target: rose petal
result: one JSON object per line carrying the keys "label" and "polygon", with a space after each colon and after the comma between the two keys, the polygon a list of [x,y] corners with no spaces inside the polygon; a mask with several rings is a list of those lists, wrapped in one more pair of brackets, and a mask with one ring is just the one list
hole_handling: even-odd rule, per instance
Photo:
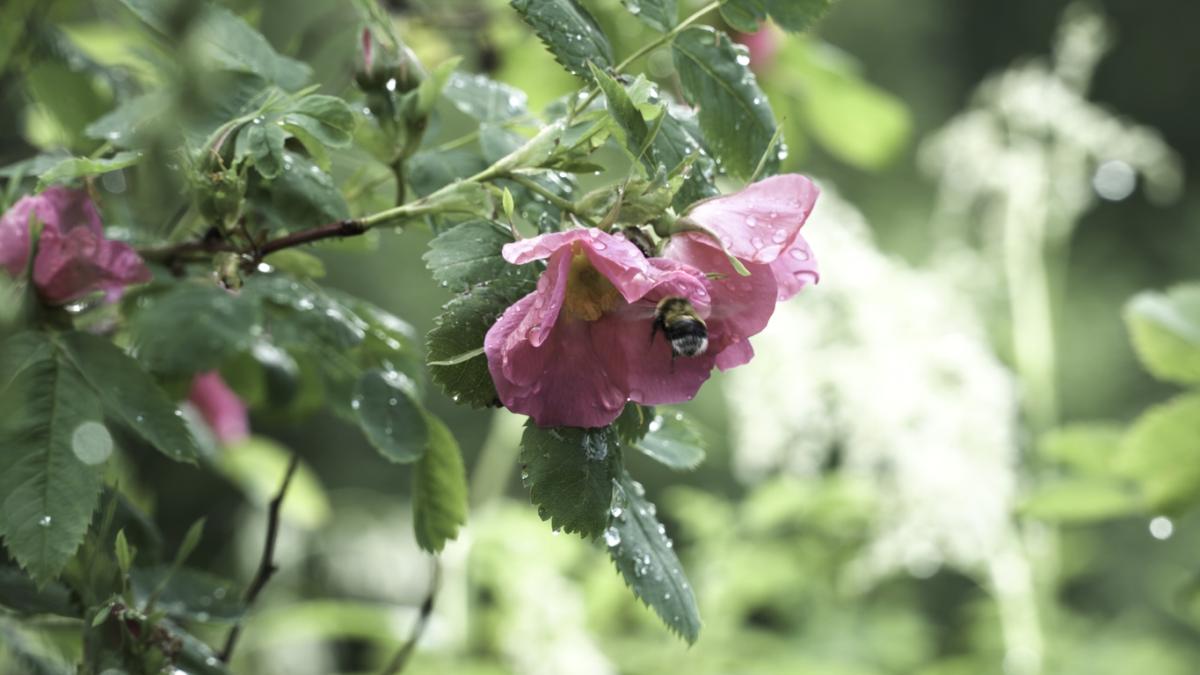
{"label": "rose petal", "polygon": [[[707,237],[694,233],[673,236],[664,251],[664,256],[719,277],[710,279],[708,284],[711,294],[712,310],[707,320],[710,332],[729,336],[728,344],[732,344],[761,332],[766,326],[774,311],[778,291],[774,275],[769,266],[748,262],[744,264],[750,275],[743,277],[735,271],[724,254],[712,245]],[[709,347],[722,348],[721,343]]]}
{"label": "rose petal", "polygon": [[89,227],[70,228],[64,233],[49,227],[43,231],[39,240],[37,257],[34,263],[33,280],[43,298],[50,303],[61,304],[72,301],[95,291],[104,291],[110,295],[133,283],[142,283],[151,280],[150,273],[134,250],[126,244],[107,240]]}
{"label": "rose petal", "polygon": [[625,392],[614,382],[598,358],[590,329],[594,323],[563,317],[556,324],[555,329],[538,348],[519,334],[518,329],[526,313],[530,311],[537,296],[536,291],[512,305],[489,331],[485,340],[485,349],[491,374],[501,401],[512,411],[530,416],[538,426],[600,427],[609,424],[620,414],[626,399]]}
{"label": "rose petal", "polygon": [[611,281],[627,302],[632,302],[644,296],[655,284],[652,267],[635,245],[623,238],[615,237],[596,228],[587,228],[547,234],[506,244],[502,252],[505,259],[514,264],[522,264],[535,260],[547,258],[565,248],[584,252],[593,266]]}
{"label": "rose petal", "polygon": [[737,193],[700,202],[687,214],[687,218],[714,232],[728,252],[744,262],[771,263],[794,241],[812,209],[819,192],[816,186],[806,177],[796,174],[786,174],[768,178],[750,185]]}
{"label": "rose petal", "polygon": [[818,263],[808,244],[802,236],[797,236],[792,245],[781,254],[770,266],[778,287],[778,300],[783,301],[789,299],[807,285],[817,283],[819,279]]}
{"label": "rose petal", "polygon": [[220,442],[226,446],[245,439],[249,434],[249,423],[247,410],[245,404],[227,385],[217,371],[196,374],[187,399],[197,410]]}
{"label": "rose petal", "polygon": [[716,357],[712,351],[693,357],[673,357],[669,342],[661,332],[652,333],[654,305],[630,305],[620,311],[606,315],[592,325],[593,337],[603,369],[617,377],[621,388],[632,401],[649,405],[677,403],[692,399],[702,384],[709,378]]}

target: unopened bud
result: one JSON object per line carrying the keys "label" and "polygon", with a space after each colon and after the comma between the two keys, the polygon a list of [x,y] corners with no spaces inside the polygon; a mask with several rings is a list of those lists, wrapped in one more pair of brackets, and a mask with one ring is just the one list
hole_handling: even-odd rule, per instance
{"label": "unopened bud", "polygon": [[376,39],[370,28],[364,28],[361,35],[361,61],[360,68],[356,75],[356,81],[363,90],[369,93],[381,93],[386,92],[400,94],[411,91],[417,87],[425,77],[424,71],[413,51],[397,38],[392,41],[380,41]]}

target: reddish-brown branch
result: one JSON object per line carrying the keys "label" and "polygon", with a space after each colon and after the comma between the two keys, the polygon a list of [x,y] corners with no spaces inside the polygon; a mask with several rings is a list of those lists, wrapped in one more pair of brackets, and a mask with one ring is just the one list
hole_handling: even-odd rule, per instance
{"label": "reddish-brown branch", "polygon": [[[278,251],[326,239],[356,236],[365,233],[368,227],[358,219],[346,219],[299,231],[269,240],[258,246],[254,254],[255,262],[259,262],[265,257]],[[221,239],[206,239],[162,247],[141,249],[138,253],[145,259],[171,264],[197,254],[210,254],[237,250],[229,241]]]}
{"label": "reddish-brown branch", "polygon": [[[267,527],[263,551],[258,570],[243,598],[244,608],[247,612],[278,568],[274,562],[275,547],[279,529],[282,504],[293,476],[298,468],[299,456],[292,454],[279,490],[269,506]],[[244,619],[237,621],[230,630],[220,656],[221,661],[229,663],[241,632]]]}

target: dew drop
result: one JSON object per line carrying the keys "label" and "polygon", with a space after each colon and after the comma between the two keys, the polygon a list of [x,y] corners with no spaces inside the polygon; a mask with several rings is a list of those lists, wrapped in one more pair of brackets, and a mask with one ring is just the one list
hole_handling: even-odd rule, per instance
{"label": "dew drop", "polygon": [[604,540],[608,547],[612,548],[618,546],[621,542],[621,537],[619,532],[613,527],[608,527],[604,533]]}
{"label": "dew drop", "polygon": [[760,249],[764,247],[765,243],[763,239],[758,237],[754,237],[751,242],[756,249]]}
{"label": "dew drop", "polygon": [[52,522],[52,518],[48,515],[43,515],[38,521],[38,525],[45,528],[50,526]]}
{"label": "dew drop", "polygon": [[778,244],[783,243],[787,238],[787,234],[782,230],[776,230],[772,236],[772,241]]}
{"label": "dew drop", "polygon": [[795,248],[790,251],[790,256],[796,260],[801,261],[806,261],[810,259],[810,254],[805,250],[801,248]]}
{"label": "dew drop", "polygon": [[624,512],[623,508],[619,506],[614,506],[610,508],[610,513],[613,518],[621,518]]}

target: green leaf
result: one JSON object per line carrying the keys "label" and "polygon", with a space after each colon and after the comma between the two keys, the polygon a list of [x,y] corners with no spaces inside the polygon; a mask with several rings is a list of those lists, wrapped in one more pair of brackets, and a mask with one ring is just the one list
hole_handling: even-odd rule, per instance
{"label": "green leaf", "polygon": [[81,614],[81,609],[75,605],[68,587],[58,582],[50,582],[40,586],[15,567],[0,564],[0,605],[21,614],[29,615],[38,614],[50,614],[78,618]]}
{"label": "green leaf", "polygon": [[297,281],[281,274],[259,274],[248,280],[242,293],[248,303],[263,302],[263,310],[272,339],[279,345],[298,348],[312,347],[314,343],[336,350],[346,350],[360,344],[365,338],[368,326],[357,314],[338,299],[314,283]]}
{"label": "green leaf", "polygon": [[70,182],[79,179],[99,175],[126,168],[135,164],[141,159],[141,153],[133,151],[121,151],[108,158],[96,158],[74,157],[63,160],[39,176],[38,184],[36,189],[40,191],[53,184]]}
{"label": "green leaf", "polygon": [[[533,289],[533,280],[527,279],[511,279],[477,288],[452,300],[444,306],[426,340],[427,359],[429,363],[457,361],[458,356],[481,350],[487,332],[507,307],[514,303]],[[498,400],[485,357],[481,353],[477,356],[448,365],[430,366],[432,380],[454,401],[474,407],[484,407],[497,404]]]}
{"label": "green leaf", "polygon": [[1044,457],[1066,465],[1085,474],[1096,475],[1104,475],[1111,472],[1113,462],[1119,451],[1124,433],[1123,428],[1118,425],[1109,423],[1075,423],[1068,426],[1046,432],[1038,441],[1038,452]]}
{"label": "green leaf", "polygon": [[137,551],[129,544],[123,529],[117,532],[114,545],[114,550],[119,569],[123,575],[128,575],[131,569]]}
{"label": "green leaf", "polygon": [[673,111],[669,105],[663,112],[662,126],[652,142],[656,160],[673,174],[678,170],[686,169],[687,173],[682,185],[671,201],[677,213],[684,213],[693,203],[720,194],[710,178],[715,170],[715,164],[703,147],[701,134],[694,117],[687,117],[683,111]]}
{"label": "green leaf", "polygon": [[720,9],[722,16],[730,26],[743,33],[753,33],[760,29],[759,25],[769,14],[772,20],[786,30],[794,32],[806,31],[829,10],[836,0],[723,0]]}
{"label": "green leaf", "polygon": [[[57,577],[82,542],[99,498],[102,479],[101,466],[112,451],[112,440],[101,423],[101,406],[82,377],[56,349],[28,347],[29,333],[5,342],[5,366],[0,372],[11,373],[0,396],[0,534],[13,558],[41,585]],[[8,362],[15,357],[20,359],[19,363]]]}
{"label": "green leaf", "polygon": [[246,156],[250,158],[253,165],[258,173],[267,178],[275,178],[283,169],[284,159],[284,145],[286,138],[284,130],[274,123],[264,123],[263,118],[256,118],[254,121],[242,127],[237,136],[235,144],[235,156]]}
{"label": "green leaf", "polygon": [[106,114],[90,123],[84,130],[85,135],[91,138],[108,142],[117,147],[129,148],[136,144],[143,129],[153,125],[167,112],[170,102],[168,97],[160,93],[151,93],[128,99]]}
{"label": "green leaf", "polygon": [[208,4],[192,29],[191,39],[200,47],[202,54],[226,69],[256,74],[278,85],[285,90],[295,90],[304,85],[311,75],[311,69],[304,63],[278,54],[266,39],[245,21],[225,8]]}
{"label": "green leaf", "polygon": [[198,546],[202,539],[204,530],[206,523],[206,518],[200,518],[193,523],[185,534],[177,551],[174,564],[177,568],[181,565],[188,559]]}
{"label": "green leaf", "polygon": [[1200,283],[1175,286],[1165,293],[1149,292],[1138,293],[1126,306],[1124,316],[1137,354],[1148,371],[1157,378],[1185,385],[1200,385]]}
{"label": "green leaf", "polygon": [[197,569],[185,568],[174,570],[169,566],[157,566],[146,568],[135,568],[131,575],[134,597],[138,603],[144,603],[161,585],[162,589],[157,598],[156,607],[167,612],[172,617],[204,622],[229,622],[239,620],[243,615],[242,590],[230,581]]}
{"label": "green leaf", "polygon": [[478,220],[463,223],[443,232],[430,242],[430,248],[423,257],[435,281],[454,291],[461,291],[477,285],[493,281],[515,268],[501,257],[501,248],[513,240],[511,233],[500,225],[489,221]]}
{"label": "green leaf", "polygon": [[635,444],[647,435],[650,429],[651,424],[656,417],[653,407],[645,406],[630,402],[626,404],[620,415],[613,423],[613,427],[619,435],[624,444],[630,445]]}
{"label": "green leaf", "polygon": [[227,358],[250,347],[255,331],[261,330],[259,304],[248,299],[245,293],[236,297],[210,283],[181,282],[167,287],[164,291],[140,294],[132,304],[136,309],[129,321],[134,356],[152,372],[175,375],[199,372],[216,368]]}
{"label": "green leaf", "polygon": [[606,97],[609,113],[623,131],[625,136],[625,146],[631,156],[644,162],[651,174],[655,171],[653,160],[643,153],[649,138],[649,129],[641,113],[625,89],[620,83],[592,64],[589,64],[594,78]]}
{"label": "green leaf", "polygon": [[[217,469],[242,490],[250,502],[265,510],[276,495],[284,477],[293,452],[268,438],[252,436],[221,452],[217,459]],[[306,462],[300,461],[292,478],[281,506],[281,518],[286,522],[305,529],[314,529],[328,521],[331,509],[328,498],[317,474]]]}
{"label": "green leaf", "polygon": [[363,374],[358,383],[352,405],[359,425],[370,442],[385,458],[398,463],[410,463],[418,460],[426,454],[430,441],[430,433],[424,410],[412,399],[416,389],[407,377],[395,371],[387,372],[374,370]]}
{"label": "green leaf", "polygon": [[413,508],[414,530],[418,545],[424,550],[434,553],[440,552],[447,541],[455,538],[460,527],[465,524],[467,515],[467,487],[465,470],[459,447],[453,435],[442,421],[426,413],[426,421],[429,431],[429,444],[427,452],[416,465],[413,477]]}
{"label": "green leaf", "polygon": [[263,187],[269,194],[268,200],[258,196],[255,201],[255,205],[267,220],[277,227],[288,230],[321,225],[351,217],[349,206],[330,175],[307,157],[286,149],[282,156],[282,165],[279,174]]}
{"label": "green leaf", "polygon": [[648,426],[648,432],[635,446],[646,455],[673,469],[680,470],[690,470],[696,468],[705,458],[705,439],[692,420],[680,412],[663,411],[653,417]]}
{"label": "green leaf", "polygon": [[487,164],[477,153],[459,148],[446,151],[423,151],[415,154],[407,161],[407,176],[409,185],[418,197],[423,197],[457,180],[471,176],[486,168]]}
{"label": "green leaf", "polygon": [[837,0],[765,0],[767,10],[774,22],[784,29],[793,32],[801,32],[809,29],[821,18],[825,15]]}
{"label": "green leaf", "polygon": [[586,79],[590,77],[588,62],[605,69],[613,65],[612,48],[596,21],[577,0],[512,0],[512,5],[526,23],[530,25],[558,62],[574,75]]}
{"label": "green leaf", "polygon": [[442,93],[457,109],[481,123],[502,123],[524,116],[528,114],[526,94],[521,90],[483,76],[456,72],[451,75],[445,88]]}
{"label": "green leaf", "polygon": [[319,279],[324,277],[326,273],[325,266],[321,258],[307,252],[295,248],[285,249],[272,253],[267,259],[270,265],[282,273],[298,279]]}
{"label": "green leaf", "polygon": [[701,622],[694,595],[663,526],[655,519],[655,506],[644,498],[644,489],[629,476],[628,472],[622,471],[620,477],[612,480],[611,524],[604,533],[604,541],[617,568],[632,591],[655,611],[670,629],[691,644],[698,638]]}
{"label": "green leaf", "polygon": [[1110,478],[1091,477],[1060,480],[1038,487],[1020,507],[1020,511],[1027,516],[1047,521],[1079,523],[1099,521],[1139,513],[1145,506],[1140,496],[1118,481]]}
{"label": "green leaf", "polygon": [[286,122],[303,127],[324,144],[334,147],[344,147],[351,142],[357,123],[357,119],[348,104],[340,98],[322,95],[311,95],[300,99],[283,118]]}
{"label": "green leaf", "polygon": [[720,12],[724,20],[733,28],[742,33],[754,33],[760,29],[760,23],[766,19],[766,9],[764,5],[764,0],[724,0],[720,6]]}
{"label": "green leaf", "polygon": [[529,422],[522,437],[520,460],[523,466],[522,478],[530,490],[531,501],[538,506],[538,513],[542,520],[550,520],[553,528],[591,538],[604,533],[613,496],[613,482],[620,468],[620,439],[611,428],[584,429],[563,427],[543,429]]}
{"label": "green leaf", "polygon": [[73,332],[64,335],[61,339],[65,355],[93,389],[109,415],[118,419],[153,447],[174,460],[193,462],[199,457],[199,450],[176,405],[149,375],[143,371],[141,365],[107,340],[87,333]]}
{"label": "green leaf", "polygon": [[628,11],[650,27],[661,32],[669,32],[677,23],[678,12],[676,0],[621,0]]}
{"label": "green leaf", "polygon": [[[777,126],[769,104],[748,66],[748,57],[744,48],[734,46],[725,34],[706,27],[693,27],[678,35],[673,42],[674,61],[687,99],[699,108],[700,125],[716,154],[730,173],[743,178],[750,176],[768,147]],[[769,170],[777,165],[777,159],[768,164]]]}
{"label": "green leaf", "polygon": [[1153,407],[1135,422],[1125,437],[1115,464],[1117,471],[1137,482],[1152,507],[1159,509],[1174,509],[1194,504],[1200,496],[1200,393],[1177,397],[1167,403]]}

